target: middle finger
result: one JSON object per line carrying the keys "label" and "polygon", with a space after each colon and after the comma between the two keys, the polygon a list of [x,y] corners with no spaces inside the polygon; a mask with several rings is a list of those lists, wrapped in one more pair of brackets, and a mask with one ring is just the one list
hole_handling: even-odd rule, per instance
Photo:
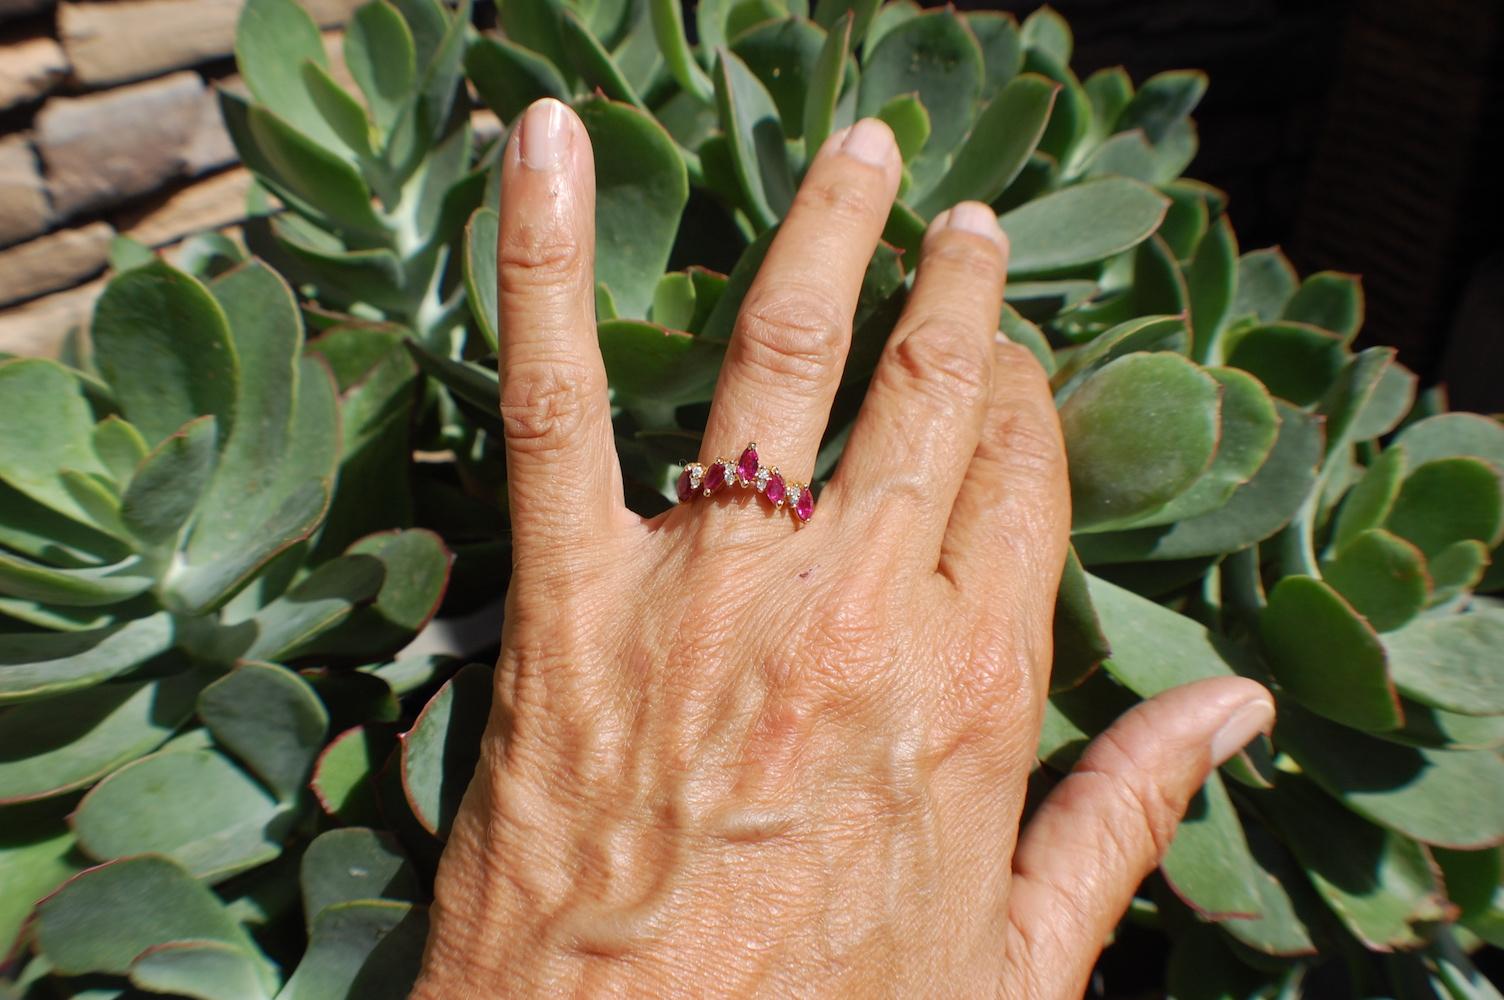
{"label": "middle finger", "polygon": [[720,375],[704,438],[703,462],[720,457],[735,462],[748,441],[756,441],[762,464],[778,467],[785,481],[807,484],[848,350],[853,319],[865,270],[878,242],[899,184],[901,168],[897,145],[889,127],[877,119],[865,119],[828,139],[817,155],[744,300]]}

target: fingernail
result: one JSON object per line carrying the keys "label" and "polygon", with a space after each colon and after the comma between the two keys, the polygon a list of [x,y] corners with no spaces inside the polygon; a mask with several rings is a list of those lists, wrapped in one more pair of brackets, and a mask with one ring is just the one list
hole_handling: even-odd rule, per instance
{"label": "fingernail", "polygon": [[995,341],[1000,344],[1008,344],[1013,342],[1005,333],[1000,330],[995,332]]}
{"label": "fingernail", "polygon": [[547,170],[557,165],[562,159],[570,143],[571,131],[568,127],[567,111],[563,104],[551,97],[534,102],[526,112],[522,123],[519,141],[520,155],[524,165],[533,170]]}
{"label": "fingernail", "polygon": [[1000,249],[1005,247],[1003,234],[996,217],[990,208],[977,202],[963,202],[949,210],[946,228],[967,232],[987,238],[996,244]]}
{"label": "fingernail", "polygon": [[879,119],[865,118],[854,124],[842,142],[841,149],[847,155],[873,166],[886,167],[896,152],[896,145],[891,129]]}
{"label": "fingernail", "polygon": [[1256,698],[1239,707],[1217,732],[1211,741],[1211,755],[1215,765],[1220,765],[1246,746],[1257,736],[1268,731],[1273,721],[1274,711],[1272,704],[1266,698]]}

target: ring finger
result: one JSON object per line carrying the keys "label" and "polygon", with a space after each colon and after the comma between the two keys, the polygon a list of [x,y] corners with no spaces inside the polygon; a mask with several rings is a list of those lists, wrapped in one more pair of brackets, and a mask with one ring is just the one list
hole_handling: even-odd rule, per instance
{"label": "ring finger", "polygon": [[808,482],[848,349],[853,318],[865,270],[877,244],[897,190],[901,169],[897,147],[890,128],[876,119],[865,119],[828,139],[815,158],[745,298],[722,367],[704,438],[702,461],[720,457],[735,461],[748,440],[757,442],[762,464],[777,465],[787,481]]}

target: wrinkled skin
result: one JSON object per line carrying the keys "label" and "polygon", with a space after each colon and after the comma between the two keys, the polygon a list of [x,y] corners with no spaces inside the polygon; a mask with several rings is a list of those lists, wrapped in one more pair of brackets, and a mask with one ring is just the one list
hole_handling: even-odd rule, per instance
{"label": "wrinkled skin", "polygon": [[[1020,833],[1019,820],[1047,691],[1053,602],[1068,544],[1069,500],[1061,437],[1045,374],[1027,350],[995,337],[1008,246],[986,206],[958,205],[931,226],[908,307],[888,344],[839,467],[803,528],[748,489],[726,490],[645,521],[625,509],[593,319],[593,176],[590,143],[576,117],[554,101],[529,110],[506,151],[499,258],[502,377],[515,557],[493,713],[477,771],[441,861],[419,999],[524,996],[1078,997],[1105,937],[1167,845],[1189,798],[1210,770],[1271,723],[1273,705],[1259,684],[1229,677],[1177,689],[1137,707],[1100,738]],[[899,183],[899,156],[886,126],[867,121],[832,137],[817,157],[746,301],[723,368],[700,459],[735,458],[749,439],[791,479],[808,478],[844,361],[857,291]]]}

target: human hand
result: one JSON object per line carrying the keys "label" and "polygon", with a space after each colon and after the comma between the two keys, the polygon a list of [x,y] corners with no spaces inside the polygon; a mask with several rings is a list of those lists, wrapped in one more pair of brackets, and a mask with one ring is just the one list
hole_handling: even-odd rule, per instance
{"label": "human hand", "polygon": [[[494,709],[476,773],[441,860],[419,998],[586,995],[1079,997],[1099,949],[1208,773],[1272,722],[1272,700],[1258,683],[1229,677],[1178,688],[1136,707],[1099,738],[1019,832],[1051,664],[1051,614],[1069,539],[1069,501],[1061,436],[1045,373],[1026,349],[995,338],[1008,246],[987,206],[963,203],[930,226],[909,303],[886,348],[840,463],[804,527],[750,489],[734,487],[644,520],[626,510],[594,320],[592,154],[583,126],[563,105],[547,100],[531,107],[505,153],[499,268],[502,387],[514,553]],[[886,125],[868,120],[832,137],[819,152],[744,304],[720,377],[700,459],[736,458],[749,439],[792,480],[808,478],[842,371],[858,289],[899,184],[900,158]]]}

